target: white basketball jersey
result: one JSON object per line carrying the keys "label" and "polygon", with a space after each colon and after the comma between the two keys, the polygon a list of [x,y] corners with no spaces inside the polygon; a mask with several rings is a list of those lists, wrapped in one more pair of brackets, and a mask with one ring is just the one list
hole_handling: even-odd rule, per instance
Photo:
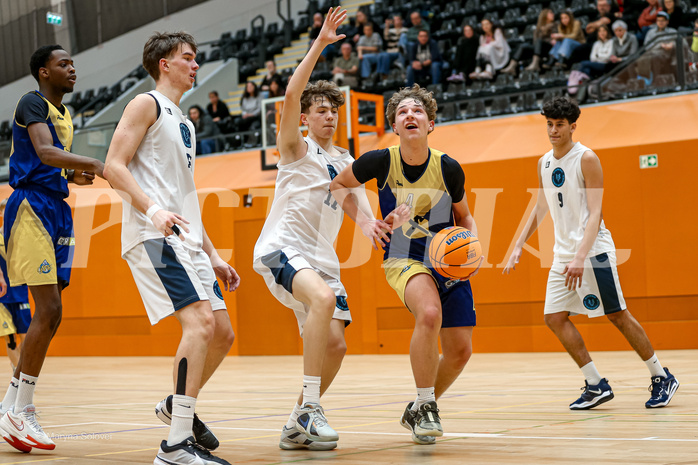
{"label": "white basketball jersey", "polygon": [[[587,196],[584,179],[581,168],[581,159],[583,154],[590,149],[577,142],[568,153],[559,159],[554,158],[552,150],[544,155],[541,167],[541,176],[544,192],[554,224],[555,234],[554,254],[556,259],[565,260],[573,259],[581,244],[590,214],[587,204]],[[616,249],[610,233],[606,228],[602,219],[597,237],[587,256],[593,256]]]}
{"label": "white basketball jersey", "polygon": [[343,221],[344,213],[331,194],[329,187],[332,179],[354,161],[347,149],[336,148],[342,155],[335,157],[330,155],[309,137],[304,137],[308,147],[307,153],[303,158],[288,164],[278,166],[274,199],[268,216],[254,250],[255,261],[268,254],[284,247],[292,247],[299,251],[310,265],[331,276],[339,279],[339,261],[333,246]]}
{"label": "white basketball jersey", "polygon": [[[183,232],[185,238],[184,245],[193,249],[200,249],[202,245],[202,225],[200,209],[194,181],[195,150],[196,144],[193,124],[182,112],[179,107],[158,91],[152,91],[147,93],[155,98],[159,106],[159,115],[156,121],[148,130],[131,161],[128,165],[129,170],[142,190],[157,204],[164,209],[182,215],[188,222],[189,233]],[[139,243],[150,239],[163,237],[148,218],[124,199],[122,221],[122,255]]]}

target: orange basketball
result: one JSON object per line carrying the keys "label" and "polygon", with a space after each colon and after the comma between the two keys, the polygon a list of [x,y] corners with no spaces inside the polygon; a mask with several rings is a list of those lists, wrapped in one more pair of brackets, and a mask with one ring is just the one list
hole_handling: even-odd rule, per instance
{"label": "orange basketball", "polygon": [[463,227],[455,226],[441,230],[433,236],[429,248],[429,257],[433,268],[442,276],[452,279],[467,279],[472,273],[476,271],[482,256],[482,249],[478,238],[469,230]]}

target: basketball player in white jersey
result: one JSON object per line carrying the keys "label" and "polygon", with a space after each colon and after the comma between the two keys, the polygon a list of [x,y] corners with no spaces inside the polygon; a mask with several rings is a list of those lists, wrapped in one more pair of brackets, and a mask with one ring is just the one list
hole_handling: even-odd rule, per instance
{"label": "basketball player in white jersey", "polygon": [[[344,104],[344,95],[333,82],[320,81],[306,85],[324,47],[346,37],[336,34],[336,28],[346,19],[346,10],[330,8],[319,35],[292,76],[286,91],[277,140],[280,155],[274,201],[254,251],[254,267],[264,278],[272,294],[295,313],[303,340],[303,390],[282,432],[279,447],[285,449],[331,450],[337,446],[338,435],[328,424],[320,403],[320,396],[329,386],[338,372],[346,350],[344,330],[351,320],[345,290],[340,280],[339,261],[333,246],[338,234],[344,214],[332,197],[328,187],[334,176],[352,163],[353,159],[347,150],[333,145],[333,136],[336,130],[339,107]],[[371,218],[362,230],[371,239],[387,239],[385,232],[391,229],[386,222],[373,219],[364,189],[356,191],[360,203]],[[299,129],[299,119],[308,129],[308,137],[303,137]]]}
{"label": "basketball player in white jersey", "polygon": [[580,110],[577,104],[560,96],[543,105],[542,114],[547,120],[548,135],[553,149],[540,158],[538,164],[539,190],[536,204],[503,272],[509,274],[521,258],[523,245],[531,237],[549,210],[553,219],[555,234],[554,261],[549,273],[544,311],[545,321],[580,368],[585,378],[585,385],[582,396],[570,405],[571,410],[590,409],[610,400],[615,397],[607,379],[601,377],[588,353],[581,335],[569,318],[570,314],[585,314],[591,318],[605,315],[619,330],[646,364],[651,374],[651,398],[644,404],[648,409],[667,406],[680,384],[667,368],[662,367],[643,328],[627,309],[619,283],[616,263],[615,246],[610,233],[605,227],[602,213],[603,173],[599,158],[592,150],[572,140]]}
{"label": "basketball player in white jersey", "polygon": [[167,440],[162,442],[154,464],[229,464],[206,450],[218,448],[218,441],[194,413],[199,391],[227,354],[233,342],[234,335],[217,277],[223,281],[226,290],[235,291],[240,280],[235,270],[220,258],[203,228],[194,179],[195,146],[194,127],[178,106],[183,93],[191,89],[198,67],[195,59],[197,48],[193,36],[182,32],[153,34],[144,46],[143,65],[156,82],[156,91],[141,94],[128,104],[116,129],[106,158],[105,177],[123,198],[122,256],[128,262],[152,325],[173,314],[181,324],[182,336],[175,358],[174,379],[175,393],[157,405],[156,415],[171,426]]}

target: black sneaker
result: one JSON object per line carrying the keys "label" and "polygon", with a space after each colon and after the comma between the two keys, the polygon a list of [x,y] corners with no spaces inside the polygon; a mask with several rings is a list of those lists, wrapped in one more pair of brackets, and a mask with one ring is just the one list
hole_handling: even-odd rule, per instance
{"label": "black sneaker", "polygon": [[580,398],[571,404],[570,404],[569,408],[573,410],[584,410],[593,408],[614,398],[613,392],[609,384],[607,379],[603,378],[597,385],[589,385],[585,379],[585,386],[582,388],[583,392]]}
{"label": "black sneaker", "polygon": [[410,402],[407,406],[400,420],[400,424],[405,428],[411,431],[412,435],[413,442],[422,445],[426,445],[435,444],[436,441],[434,436],[427,436],[417,435],[414,430],[416,423],[415,417],[417,412],[412,411],[412,407],[415,402]]}
{"label": "black sneaker", "polygon": [[417,435],[424,436],[434,436],[439,437],[443,435],[443,430],[440,421],[437,405],[435,401],[430,401],[420,406],[415,416],[415,424],[414,431]]}
{"label": "black sneaker", "polygon": [[166,439],[162,441],[157,455],[154,461],[154,465],[231,465],[228,461],[212,455],[210,452],[198,444],[194,442],[194,437],[189,437],[180,443],[173,446],[168,446]]}
{"label": "black sneaker", "polygon": [[[192,428],[196,443],[209,450],[214,450],[219,447],[219,441],[211,430],[207,427],[205,423],[201,421],[195,412]],[[171,425],[171,420],[172,402],[173,396],[170,395],[158,403],[155,408],[156,416],[167,425]]]}

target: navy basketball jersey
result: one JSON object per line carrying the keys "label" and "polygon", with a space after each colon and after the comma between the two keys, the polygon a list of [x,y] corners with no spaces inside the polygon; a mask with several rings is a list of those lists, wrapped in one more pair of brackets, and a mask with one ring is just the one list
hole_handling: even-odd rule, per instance
{"label": "navy basketball jersey", "polygon": [[[24,121],[24,124],[18,123],[17,109],[13,118],[13,139],[10,157],[9,184],[14,188],[36,188],[40,190],[54,192],[65,199],[69,194],[66,170],[44,164],[38,156],[30,138],[28,128],[29,124],[40,121],[34,120]],[[52,104],[39,91],[33,91],[24,95],[20,100],[37,97],[43,100],[47,106],[46,114],[42,122],[47,124],[53,139],[53,145],[61,150],[70,151],[73,138],[73,128],[71,116],[67,108],[63,105],[63,112]]]}

